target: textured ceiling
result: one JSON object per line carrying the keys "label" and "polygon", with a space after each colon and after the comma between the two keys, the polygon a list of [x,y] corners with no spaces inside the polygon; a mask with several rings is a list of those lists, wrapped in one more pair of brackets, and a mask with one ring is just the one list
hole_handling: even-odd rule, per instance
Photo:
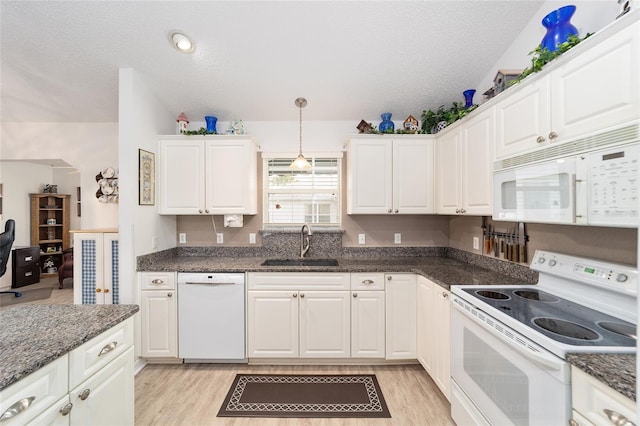
{"label": "textured ceiling", "polygon": [[[193,121],[207,114],[218,116],[220,120],[242,119],[246,121],[297,120],[294,99],[304,95],[309,101],[304,120],[356,120],[375,117],[387,110],[400,118],[462,98],[461,92],[477,83],[488,73],[511,42],[542,5],[543,1],[278,1],[1,1],[1,121],[50,121],[113,122],[118,120],[118,68],[131,67],[139,71],[165,108],[178,113],[183,110]],[[171,29],[182,29],[197,42],[193,55],[180,54],[169,45],[167,34]]]}

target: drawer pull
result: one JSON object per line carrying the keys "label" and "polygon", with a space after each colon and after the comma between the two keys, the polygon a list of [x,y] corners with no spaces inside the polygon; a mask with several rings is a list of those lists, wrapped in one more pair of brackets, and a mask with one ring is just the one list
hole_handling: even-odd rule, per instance
{"label": "drawer pull", "polygon": [[78,396],[79,398],[84,401],[85,400],[89,397],[90,393],[91,392],[89,388],[85,388]]}
{"label": "drawer pull", "polygon": [[151,284],[158,285],[162,284],[165,282],[161,279],[155,279],[151,281]]}
{"label": "drawer pull", "polygon": [[103,290],[100,288],[96,288],[96,292],[99,293]]}
{"label": "drawer pull", "polygon": [[104,288],[104,293],[109,293],[109,289],[107,287],[105,290]]}
{"label": "drawer pull", "polygon": [[30,271],[25,273],[25,277],[28,277],[33,275],[33,272]]}
{"label": "drawer pull", "polygon": [[369,279],[365,279],[367,280],[363,280],[362,283],[363,284],[367,285],[374,284],[374,281]]}
{"label": "drawer pull", "polygon": [[353,294],[353,298],[357,298],[357,293],[354,292]]}
{"label": "drawer pull", "polygon": [[73,407],[73,405],[72,403],[68,403],[64,405],[59,411],[60,412],[62,416],[64,416],[68,415]]}
{"label": "drawer pull", "polygon": [[171,297],[174,295],[171,293],[167,293],[167,297]]}
{"label": "drawer pull", "polygon": [[603,409],[603,411],[607,416],[610,421],[616,426],[635,426],[635,424],[623,415],[615,411],[608,409]]}
{"label": "drawer pull", "polygon": [[101,356],[110,352],[114,350],[117,346],[118,342],[114,341],[104,346],[100,352],[99,352],[98,356]]}
{"label": "drawer pull", "polygon": [[25,262],[28,262],[33,260],[33,256],[26,256],[24,259]]}
{"label": "drawer pull", "polygon": [[28,408],[32,404],[35,399],[35,395],[27,398],[22,399],[16,402],[9,407],[7,409],[0,417],[0,422],[13,418]]}

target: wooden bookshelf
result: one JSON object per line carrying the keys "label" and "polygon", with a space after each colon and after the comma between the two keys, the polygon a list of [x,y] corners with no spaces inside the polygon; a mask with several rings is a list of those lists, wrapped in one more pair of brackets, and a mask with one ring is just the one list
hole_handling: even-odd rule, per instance
{"label": "wooden bookshelf", "polygon": [[31,245],[40,247],[40,258],[41,276],[52,276],[57,275],[57,272],[48,272],[45,264],[48,259],[52,260],[55,268],[61,267],[63,260],[62,251],[70,247],[70,195],[65,194],[37,193],[35,194],[30,194],[31,204]]}

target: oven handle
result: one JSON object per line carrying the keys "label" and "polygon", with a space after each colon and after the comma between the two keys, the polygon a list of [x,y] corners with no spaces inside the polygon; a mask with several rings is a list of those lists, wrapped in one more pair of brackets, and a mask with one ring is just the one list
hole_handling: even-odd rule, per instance
{"label": "oven handle", "polygon": [[[563,363],[559,358],[547,352],[544,348],[540,347],[534,343],[529,341],[521,336],[522,341],[526,342],[527,346],[522,345],[485,322],[466,311],[465,305],[477,312],[481,312],[486,316],[490,316],[482,311],[477,309],[471,305],[459,298],[454,296],[452,299],[453,306],[466,318],[479,325],[493,336],[497,337],[509,346],[531,360],[552,370],[561,370]],[[529,345],[533,348],[538,348],[537,352],[528,347]],[[500,322],[492,318],[494,322],[498,323]],[[510,335],[515,336],[513,330]]]}

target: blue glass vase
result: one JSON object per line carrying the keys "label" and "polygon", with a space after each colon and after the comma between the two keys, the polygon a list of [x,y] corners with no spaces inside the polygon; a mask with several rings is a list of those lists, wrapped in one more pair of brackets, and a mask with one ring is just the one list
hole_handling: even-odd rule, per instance
{"label": "blue glass vase", "polygon": [[206,131],[210,133],[216,133],[216,129],[217,117],[213,116],[205,116],[206,127]]}
{"label": "blue glass vase", "polygon": [[391,120],[392,113],[382,113],[381,116],[382,120],[378,127],[378,130],[382,133],[393,133],[394,129],[394,124]]}
{"label": "blue glass vase", "polygon": [[567,5],[551,12],[543,18],[542,25],[548,30],[541,42],[541,46],[551,51],[557,50],[559,44],[566,42],[571,35],[578,35],[578,30],[571,24],[570,20],[576,10],[576,6],[572,5]]}
{"label": "blue glass vase", "polygon": [[464,90],[463,94],[465,98],[465,108],[469,108],[474,105],[473,104],[473,97],[476,91],[475,89],[469,89],[465,91]]}

